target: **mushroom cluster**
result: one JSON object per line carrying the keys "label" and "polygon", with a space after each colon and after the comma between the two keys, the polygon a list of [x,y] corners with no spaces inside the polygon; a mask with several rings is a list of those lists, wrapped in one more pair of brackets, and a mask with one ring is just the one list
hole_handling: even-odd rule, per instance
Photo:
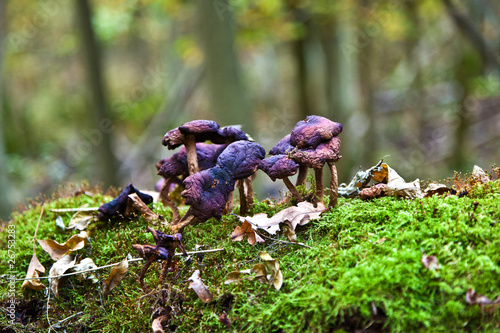
{"label": "mushroom cluster", "polygon": [[296,185],[303,185],[307,174],[307,168],[312,168],[315,172],[315,176],[316,190],[314,202],[316,203],[323,200],[323,174],[322,170],[324,165],[328,164],[332,177],[330,183],[331,194],[329,206],[334,207],[337,203],[338,180],[336,168],[334,164],[342,157],[339,155],[340,145],[340,140],[338,136],[342,131],[343,128],[341,124],[320,116],[311,115],[306,117],[306,119],[298,122],[290,134],[286,136],[275,145],[269,152],[272,156],[264,159],[259,167],[274,181],[282,178],[285,184],[292,194],[295,201],[301,201],[303,200],[296,188],[287,177],[289,177],[299,172],[297,179]]}
{"label": "mushroom cluster", "polygon": [[247,141],[237,141],[230,144],[222,152],[217,159],[217,163],[214,167],[201,171],[187,177],[183,182],[185,189],[180,195],[186,199],[186,204],[190,205],[189,210],[180,221],[173,221],[171,226],[172,232],[178,232],[186,226],[195,223],[195,221],[203,222],[212,217],[219,219],[222,217],[224,209],[231,193],[234,189],[237,180],[247,179],[254,174],[265,155],[265,151],[258,143]]}

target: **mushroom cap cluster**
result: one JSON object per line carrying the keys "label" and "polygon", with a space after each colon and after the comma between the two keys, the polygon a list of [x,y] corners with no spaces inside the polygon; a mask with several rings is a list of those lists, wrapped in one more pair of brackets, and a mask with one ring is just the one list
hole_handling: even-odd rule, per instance
{"label": "mushroom cap cluster", "polygon": [[334,122],[324,117],[312,115],[306,117],[306,119],[298,122],[292,131],[290,137],[290,144],[295,147],[301,149],[315,149],[322,143],[328,141],[334,137],[338,136],[342,131],[343,127],[341,123]]}
{"label": "mushroom cap cluster", "polygon": [[227,146],[218,157],[216,166],[196,173],[186,178],[183,183],[185,189],[180,195],[186,199],[186,204],[190,204],[192,213],[201,223],[212,217],[220,219],[227,201],[230,193],[234,190],[236,180],[246,178],[254,173],[259,165],[265,154],[265,150],[257,143],[248,141],[237,141]]}
{"label": "mushroom cap cluster", "polygon": [[231,126],[220,128],[220,126],[217,122],[209,120],[195,120],[186,123],[173,130],[168,131],[163,137],[162,144],[170,149],[174,149],[185,143],[187,136],[194,136],[196,142],[201,142],[210,141],[213,143],[220,144],[242,140],[248,140],[247,136],[241,129]]}
{"label": "mushroom cap cluster", "polygon": [[[160,160],[157,164],[158,175],[160,175],[166,178],[181,176],[183,179],[189,175],[188,168],[187,155],[185,147],[181,147],[178,152],[174,154],[169,158]],[[221,153],[226,147],[226,145],[216,144],[196,143],[196,151],[198,159],[198,165],[200,170],[205,170],[215,166],[217,159]]]}

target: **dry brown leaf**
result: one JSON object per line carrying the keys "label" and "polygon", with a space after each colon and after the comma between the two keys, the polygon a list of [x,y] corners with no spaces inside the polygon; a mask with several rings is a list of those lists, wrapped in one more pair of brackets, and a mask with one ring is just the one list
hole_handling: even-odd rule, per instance
{"label": "dry brown leaf", "polygon": [[421,261],[425,268],[429,270],[436,270],[439,268],[439,264],[437,258],[434,256],[428,256],[424,253],[421,259]]}
{"label": "dry brown leaf", "polygon": [[213,300],[213,297],[206,286],[203,283],[200,277],[200,271],[196,270],[188,280],[190,280],[189,288],[193,289],[197,294],[202,301],[206,303],[207,303]]}
{"label": "dry brown leaf", "polygon": [[276,232],[280,230],[279,223],[288,221],[294,231],[297,225],[306,225],[310,220],[319,218],[322,212],[326,211],[326,207],[322,203],[318,203],[316,208],[312,203],[306,202],[301,202],[296,206],[292,206],[279,212],[269,219],[266,214],[262,213],[256,214],[252,217],[239,217],[241,222],[247,221],[258,228],[263,229],[270,234],[276,234]]}
{"label": "dry brown leaf", "polygon": [[[36,256],[35,252],[30,261],[30,263],[27,272],[26,278],[38,278],[40,273],[45,273],[45,269],[43,265],[41,264]],[[46,286],[45,285],[41,283],[39,279],[35,279],[37,280],[25,280],[22,285],[22,288],[27,288],[35,290],[41,290],[46,288]]]}
{"label": "dry brown leaf", "polygon": [[103,296],[106,297],[121,281],[124,277],[128,271],[128,262],[127,258],[124,258],[118,265],[113,267],[108,277],[103,283]]}
{"label": "dry brown leaf", "polygon": [[272,258],[266,251],[262,251],[258,253],[260,254],[259,255],[264,262],[264,264],[269,272],[271,276],[268,276],[269,283],[273,285],[279,291],[281,287],[283,282],[283,277],[282,273],[279,268],[279,264],[277,260]]}
{"label": "dry brown leaf", "polygon": [[247,239],[249,244],[254,245],[257,241],[257,243],[261,243],[265,242],[255,231],[252,227],[252,226],[249,222],[245,220],[240,228],[240,226],[237,226],[231,236],[232,241],[241,241],[245,236],[249,237]]}
{"label": "dry brown leaf", "polygon": [[[76,262],[75,256],[71,255],[65,255],[54,264],[49,271],[49,277],[63,275],[66,271],[74,266]],[[49,279],[50,287],[56,298],[60,297],[59,296],[58,288],[61,277],[57,277]]]}
{"label": "dry brown leaf", "polygon": [[361,199],[363,200],[372,199],[379,197],[383,195],[386,189],[387,185],[382,183],[380,183],[370,187],[362,189],[359,194]]}
{"label": "dry brown leaf", "polygon": [[50,256],[53,260],[57,261],[64,257],[65,255],[83,248],[88,238],[88,233],[84,231],[77,235],[73,235],[69,240],[62,244],[60,244],[53,240],[37,240],[40,245]]}
{"label": "dry brown leaf", "polygon": [[88,271],[89,269],[93,269],[97,268],[97,267],[91,258],[86,258],[82,260],[72,268],[72,271],[77,272],[81,272],[81,274],[77,274],[77,277],[80,281],[86,279],[90,279],[94,282],[92,283],[97,283],[98,279],[95,275],[93,271]]}
{"label": "dry brown leaf", "polygon": [[268,273],[266,267],[266,265],[259,263],[254,265],[251,271],[256,274],[248,279],[252,280],[256,280],[261,283],[265,284],[269,283]]}
{"label": "dry brown leaf", "polygon": [[163,326],[163,325],[167,323],[170,318],[170,314],[168,313],[154,319],[152,325],[153,333],[164,333]]}
{"label": "dry brown leaf", "polygon": [[283,226],[283,233],[286,235],[290,242],[292,242],[297,243],[297,239],[296,234],[292,229],[290,225],[289,226],[287,222],[287,225]]}
{"label": "dry brown leaf", "polygon": [[427,188],[423,191],[424,193],[424,197],[428,197],[438,194],[436,195],[441,195],[443,194],[451,191],[451,189],[447,187],[447,186],[443,184],[432,183],[427,186]]}
{"label": "dry brown leaf", "polygon": [[128,195],[127,207],[125,213],[126,217],[132,212],[136,212],[141,215],[149,222],[158,221],[160,217],[152,211],[140,198],[136,192],[132,194]]}
{"label": "dry brown leaf", "polygon": [[70,221],[68,226],[67,229],[76,229],[81,231],[85,229],[91,222],[95,221],[95,213],[92,211],[77,211],[73,216]]}
{"label": "dry brown leaf", "polygon": [[490,299],[483,295],[479,295],[475,292],[473,288],[469,288],[466,293],[466,298],[465,296],[467,303],[468,303],[472,305],[478,305],[480,306],[482,311],[485,312],[490,313],[494,311],[498,306],[499,301],[500,303],[500,296],[497,296],[494,300],[490,300]]}
{"label": "dry brown leaf", "polygon": [[377,244],[379,244],[383,243],[386,239],[386,237],[384,237],[376,241]]}
{"label": "dry brown leaf", "polygon": [[394,170],[388,166],[388,180],[386,190],[386,195],[393,195],[402,197],[410,199],[421,198],[424,196],[420,188],[420,183],[419,178],[410,183],[406,183],[402,177]]}
{"label": "dry brown leaf", "polygon": [[489,176],[488,175],[483,169],[476,165],[474,165],[473,170],[471,175],[472,177],[475,181],[483,184],[489,182],[490,180]]}

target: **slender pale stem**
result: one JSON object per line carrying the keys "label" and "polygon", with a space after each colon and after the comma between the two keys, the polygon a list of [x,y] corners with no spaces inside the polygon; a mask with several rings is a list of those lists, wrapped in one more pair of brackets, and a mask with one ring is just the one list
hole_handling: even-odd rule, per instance
{"label": "slender pale stem", "polygon": [[173,233],[177,233],[181,231],[185,227],[189,225],[196,224],[197,220],[193,214],[191,212],[191,207],[186,213],[182,219],[176,224],[171,226],[171,230]]}
{"label": "slender pale stem", "polygon": [[307,177],[307,167],[305,166],[299,166],[299,169],[297,178],[296,182],[296,186],[299,186],[304,185],[305,181]]}
{"label": "slender pale stem", "polygon": [[301,202],[302,200],[302,198],[300,194],[297,190],[296,188],[289,179],[288,177],[284,177],[283,180],[284,183],[288,189],[291,193],[296,202]]}
{"label": "slender pale stem", "polygon": [[240,215],[242,215],[243,216],[248,214],[248,210],[247,201],[245,190],[245,184],[243,179],[239,179],[238,181],[237,179],[237,184],[239,192],[240,198]]}
{"label": "slender pale stem", "polygon": [[178,209],[174,202],[169,198],[169,189],[171,182],[171,177],[167,178],[164,183],[160,192],[160,197],[162,202],[164,206],[167,206],[171,208],[173,214],[172,219],[172,223],[173,225],[177,224],[180,220],[180,214]]}
{"label": "slender pale stem", "polygon": [[338,193],[338,180],[337,169],[335,165],[331,162],[328,163],[331,172],[330,189],[330,194],[329,207],[334,207],[337,205]]}
{"label": "slender pale stem", "polygon": [[250,214],[253,214],[253,191],[252,176],[248,176],[250,177],[245,178],[245,183],[247,190],[246,194],[248,211],[249,211]]}
{"label": "slender pale stem", "polygon": [[199,171],[197,155],[196,148],[196,143],[194,135],[186,135],[184,144],[186,149],[189,174],[191,175],[198,172]]}
{"label": "slender pale stem", "polygon": [[314,201],[316,205],[318,202],[322,202],[323,198],[323,173],[322,168],[318,168],[320,169],[314,169],[315,171],[315,176],[316,188],[315,199]]}

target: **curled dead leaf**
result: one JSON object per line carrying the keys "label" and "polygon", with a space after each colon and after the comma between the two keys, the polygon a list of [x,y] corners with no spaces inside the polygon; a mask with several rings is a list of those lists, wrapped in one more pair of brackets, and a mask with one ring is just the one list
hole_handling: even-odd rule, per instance
{"label": "curled dead leaf", "polygon": [[75,256],[71,255],[65,255],[54,264],[49,271],[49,276],[54,276],[54,278],[49,279],[50,287],[52,291],[57,299],[59,297],[59,293],[58,289],[61,277],[55,277],[62,275],[69,269],[75,266],[76,261]]}
{"label": "curled dead leaf", "polygon": [[93,269],[97,268],[97,267],[91,258],[86,258],[82,260],[72,268],[72,271],[77,272],[81,272],[81,274],[77,274],[77,277],[80,281],[85,279],[89,279],[93,281],[93,283],[97,283],[98,282],[98,278],[96,276],[93,271],[88,270]]}
{"label": "curled dead leaf", "polygon": [[88,238],[89,234],[84,231],[80,232],[80,233],[69,238],[65,243],[61,244],[55,241],[50,239],[44,240],[37,240],[40,245],[50,256],[53,260],[57,261],[64,257],[65,255],[83,248]]}
{"label": "curled dead leaf", "polygon": [[490,179],[488,175],[483,169],[476,165],[474,165],[473,170],[471,174],[472,177],[476,182],[484,184],[490,181]]}
{"label": "curled dead leaf", "polygon": [[127,206],[125,212],[125,216],[129,216],[131,212],[136,212],[145,218],[149,222],[155,222],[159,220],[159,216],[152,211],[140,198],[137,193],[133,193],[128,196]]}
{"label": "curled dead leaf", "polygon": [[170,314],[168,313],[154,319],[152,325],[153,333],[164,333],[163,326],[164,325],[167,323],[170,318]]}
{"label": "curled dead leaf", "polygon": [[[45,269],[43,265],[41,264],[36,256],[35,252],[30,261],[30,263],[27,272],[26,278],[38,278],[40,273],[45,273]],[[23,290],[24,289],[28,288],[34,290],[41,290],[46,288],[46,286],[45,285],[41,283],[39,279],[35,279],[37,280],[25,280],[22,285]]]}
{"label": "curled dead leaf", "polygon": [[245,236],[249,237],[247,239],[249,244],[254,245],[257,241],[257,243],[261,243],[265,242],[255,231],[252,227],[252,226],[249,222],[245,220],[240,228],[240,226],[237,226],[231,236],[232,241],[241,241]]}
{"label": "curled dead leaf", "polygon": [[489,298],[484,295],[481,295],[477,294],[473,288],[469,288],[466,293],[466,302],[472,305],[478,305],[480,306],[482,311],[485,312],[490,313],[495,310],[498,306],[498,304],[500,301],[500,296],[497,296],[494,300],[490,300]]}
{"label": "curled dead leaf", "polygon": [[120,264],[112,268],[110,274],[103,284],[103,296],[106,297],[121,281],[124,277],[128,271],[128,262],[127,257],[120,262]]}
{"label": "curled dead leaf", "polygon": [[68,229],[76,229],[81,231],[86,229],[88,225],[92,222],[96,220],[95,212],[91,211],[77,211],[72,217],[67,228]]}
{"label": "curled dead leaf", "polygon": [[256,214],[252,217],[249,216],[245,217],[238,216],[241,222],[247,221],[258,228],[262,229],[271,234],[276,234],[276,232],[280,230],[279,223],[288,221],[294,231],[297,225],[306,225],[310,220],[319,218],[322,212],[326,211],[326,207],[322,203],[318,203],[316,208],[312,203],[303,201],[296,206],[292,206],[279,212],[273,216],[269,218],[266,214],[262,213]]}
{"label": "curled dead leaf", "polygon": [[188,280],[191,281],[188,287],[192,289],[196,292],[198,296],[203,302],[207,303],[213,300],[213,297],[206,286],[203,283],[200,277],[200,271],[196,270]]}
{"label": "curled dead leaf", "polygon": [[370,187],[362,189],[360,192],[360,198],[363,200],[378,198],[384,194],[387,185],[382,183],[380,183]]}
{"label": "curled dead leaf", "polygon": [[260,251],[259,255],[263,261],[270,275],[268,278],[270,284],[272,284],[279,291],[281,287],[283,282],[283,276],[281,270],[280,272],[279,264],[277,260],[272,258],[266,251]]}
{"label": "curled dead leaf", "polygon": [[297,242],[297,238],[294,230],[288,224],[284,226],[283,227],[283,233],[286,235],[290,242],[298,243]]}
{"label": "curled dead leaf", "polygon": [[434,256],[428,256],[424,253],[421,259],[421,261],[425,268],[429,270],[436,270],[439,268],[439,264],[437,258]]}
{"label": "curled dead leaf", "polygon": [[427,186],[427,188],[423,191],[424,193],[424,197],[429,197],[435,195],[441,195],[443,194],[451,191],[452,190],[445,185],[444,184],[432,183]]}

